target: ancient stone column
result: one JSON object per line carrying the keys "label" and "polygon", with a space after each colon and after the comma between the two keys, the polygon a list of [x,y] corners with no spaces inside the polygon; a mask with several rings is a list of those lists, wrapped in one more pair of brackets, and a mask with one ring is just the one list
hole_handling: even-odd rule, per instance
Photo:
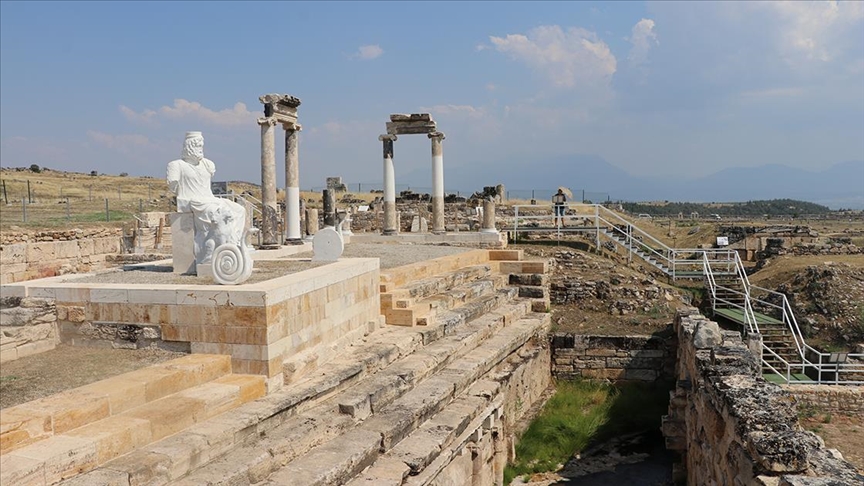
{"label": "ancient stone column", "polygon": [[393,235],[398,233],[398,229],[395,198],[395,174],[393,160],[393,142],[398,139],[396,135],[380,135],[379,140],[383,142],[383,162],[384,196],[384,214],[383,229],[382,233],[385,235]]}
{"label": "ancient stone column", "polygon": [[498,233],[495,223],[495,209],[496,205],[492,199],[489,198],[483,201],[483,218],[480,232],[485,233]]}
{"label": "ancient stone column", "polygon": [[298,150],[300,125],[285,125],[285,169],[286,191],[285,197],[286,219],[286,243],[291,244],[298,244],[302,242],[302,238],[300,224],[300,200],[299,177],[299,152]]}
{"label": "ancient stone column", "polygon": [[318,223],[319,219],[318,216],[318,210],[314,208],[306,209],[306,233],[311,236],[315,235],[318,230]]}
{"label": "ancient stone column", "polygon": [[278,230],[278,225],[276,195],[275,135],[274,127],[276,122],[272,117],[258,118],[258,122],[261,127],[261,166],[262,188],[262,247],[271,249],[280,246],[280,241]]}
{"label": "ancient stone column", "polygon": [[431,141],[432,155],[432,173],[433,177],[432,184],[432,233],[437,234],[442,234],[445,232],[444,211],[444,186],[443,153],[442,142],[446,136],[441,132],[432,132],[427,135]]}
{"label": "ancient stone column", "polygon": [[324,225],[327,227],[335,227],[336,223],[335,204],[335,192],[325,188],[322,195],[323,203],[323,213]]}

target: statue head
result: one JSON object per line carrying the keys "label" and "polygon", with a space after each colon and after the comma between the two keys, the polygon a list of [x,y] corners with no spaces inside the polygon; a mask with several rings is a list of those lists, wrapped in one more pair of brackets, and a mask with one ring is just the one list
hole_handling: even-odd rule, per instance
{"label": "statue head", "polygon": [[191,131],[186,133],[183,149],[181,153],[181,158],[185,161],[193,164],[197,164],[204,158],[203,151],[204,140],[201,131]]}

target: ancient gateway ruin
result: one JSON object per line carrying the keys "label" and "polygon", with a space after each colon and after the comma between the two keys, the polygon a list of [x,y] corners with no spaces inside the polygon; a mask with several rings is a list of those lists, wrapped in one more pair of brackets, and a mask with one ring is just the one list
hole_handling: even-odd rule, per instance
{"label": "ancient gateway ruin", "polygon": [[261,128],[261,168],[262,202],[262,249],[277,249],[282,243],[283,235],[278,234],[275,145],[275,124],[281,124],[285,134],[285,196],[284,241],[289,244],[299,244],[302,240],[300,222],[299,155],[299,133],[303,127],[298,123],[297,109],[302,101],[294,96],[283,94],[267,94],[260,97],[259,101],[264,105],[264,116],[257,121]]}
{"label": "ancient gateway ruin", "polygon": [[393,235],[398,233],[398,226],[396,208],[395,183],[395,172],[393,160],[393,147],[398,135],[413,134],[426,134],[431,141],[432,157],[432,234],[445,234],[444,213],[444,185],[443,152],[442,142],[445,138],[444,133],[438,131],[436,123],[427,112],[420,114],[392,114],[386,125],[386,134],[380,135],[379,139],[383,144],[384,221],[382,233],[386,235]]}
{"label": "ancient gateway ruin", "polygon": [[[429,114],[392,115],[383,142],[385,190],[384,231],[345,236],[330,224],[310,243],[300,239],[297,97],[271,94],[261,97],[265,116],[261,119],[264,244],[251,254],[256,270],[233,286],[215,285],[207,277],[172,274],[178,260],[166,259],[105,269],[3,282],[0,315],[0,363],[65,346],[177,352],[178,357],[74,387],[0,409],[0,485],[103,485],[502,486],[506,464],[515,460],[516,445],[556,378],[648,383],[673,393],[665,417],[656,416],[668,450],[677,451],[678,464],[668,471],[691,484],[806,486],[864,484],[864,476],[799,424],[793,397],[807,396],[864,416],[861,386],[814,389],[806,393],[765,380],[761,333],[724,330],[692,308],[679,309],[666,335],[591,336],[552,332],[551,293],[555,257],[529,257],[524,249],[508,248],[507,235],[495,228],[495,203],[483,200],[483,223],[476,230],[445,233],[442,135]],[[425,133],[432,140],[433,234],[397,234],[393,143],[399,135]],[[119,237],[104,237],[64,241],[40,241],[0,246],[1,264],[27,267],[32,260],[93,259],[120,253]],[[582,205],[582,217],[594,217],[595,250],[601,253],[600,236],[636,252],[634,225],[618,213],[598,205]],[[274,128],[278,122],[285,129],[287,190],[284,244],[277,227]],[[680,267],[685,264],[727,269],[737,257],[725,250],[701,250],[703,259],[677,258],[670,247],[671,277],[703,276]],[[190,132],[189,148],[204,150],[200,132]],[[566,295],[582,294],[582,285],[557,289]],[[207,191],[197,203],[215,203]],[[332,224],[333,200],[325,205]]]}

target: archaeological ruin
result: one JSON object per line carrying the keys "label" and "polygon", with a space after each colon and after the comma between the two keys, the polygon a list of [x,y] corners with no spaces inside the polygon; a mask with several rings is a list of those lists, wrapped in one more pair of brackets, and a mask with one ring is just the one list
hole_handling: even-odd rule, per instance
{"label": "archaeological ruin", "polygon": [[[662,466],[675,484],[734,484],[772,486],[864,484],[862,472],[800,424],[797,404],[864,418],[864,359],[857,353],[822,353],[804,339],[786,296],[750,283],[738,251],[753,248],[674,248],[638,226],[631,215],[596,204],[567,204],[563,219],[573,245],[564,252],[551,205],[509,203],[502,187],[451,204],[444,192],[442,134],[429,114],[391,115],[383,136],[383,205],[346,203],[335,179],[324,195],[300,196],[297,98],[285,94],[262,95],[261,160],[260,243],[249,254],[248,279],[221,286],[205,275],[188,271],[196,262],[183,225],[164,225],[167,213],[139,214],[134,246],[121,231],[42,231],[1,245],[0,360],[4,366],[49,359],[56,348],[173,352],[180,356],[123,373],[100,375],[87,383],[0,408],[0,482],[4,485],[459,485],[501,485],[522,436],[558,381],[578,380],[617,384],[637,382],[661,388],[671,398],[654,427],[676,461]],[[590,301],[608,316],[646,319],[662,304],[676,309],[659,333],[560,331],[551,309],[576,301]],[[427,134],[432,144],[432,198],[396,197],[393,147],[398,135]],[[278,211],[274,140],[276,123],[285,128],[285,218]],[[602,263],[585,262],[588,278],[559,276],[554,270],[574,267],[589,252]],[[133,261],[133,247],[156,255],[148,261]],[[692,295],[700,295],[709,318],[696,309]],[[698,291],[677,293],[673,286],[683,282]],[[431,207],[431,227],[424,227],[422,214]],[[178,193],[178,209],[188,201]],[[618,274],[619,267],[640,276]],[[555,247],[555,258],[541,252]],[[517,236],[529,245],[512,245]]]}

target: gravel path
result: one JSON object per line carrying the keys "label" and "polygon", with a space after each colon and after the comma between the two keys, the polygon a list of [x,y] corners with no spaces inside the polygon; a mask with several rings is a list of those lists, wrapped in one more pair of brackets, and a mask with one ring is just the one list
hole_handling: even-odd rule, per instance
{"label": "gravel path", "polygon": [[[419,245],[397,244],[351,243],[346,246],[342,256],[348,258],[380,258],[380,269],[392,268],[472,250],[472,248],[432,245]],[[295,258],[312,258],[312,251],[291,256]]]}
{"label": "gravel path", "polygon": [[185,354],[156,349],[138,349],[134,350],[85,348],[59,344],[55,349],[38,354],[3,363],[0,369],[0,408],[4,408],[47,396],[168,360],[184,356]]}
{"label": "gravel path", "polygon": [[[172,273],[170,266],[149,266],[139,270],[135,270],[105,273],[82,278],[70,278],[68,282],[83,283],[139,284],[167,285],[171,284],[194,285],[214,285],[213,280],[209,278],[189,275],[180,275]],[[282,261],[261,261],[255,262],[252,275],[245,283],[253,284],[324,265],[327,262],[296,261],[284,260]]]}
{"label": "gravel path", "polygon": [[[343,253],[343,258],[380,258],[380,269],[387,269],[467,251],[471,248],[430,245],[366,244],[348,244]],[[211,278],[186,275],[172,274],[170,266],[152,265],[135,270],[111,272],[80,278],[71,276],[63,282],[88,283],[169,285],[173,284],[190,285],[213,285]],[[313,252],[304,252],[277,260],[264,260],[255,262],[252,277],[245,283],[253,284],[328,264],[324,262],[310,262]]]}

